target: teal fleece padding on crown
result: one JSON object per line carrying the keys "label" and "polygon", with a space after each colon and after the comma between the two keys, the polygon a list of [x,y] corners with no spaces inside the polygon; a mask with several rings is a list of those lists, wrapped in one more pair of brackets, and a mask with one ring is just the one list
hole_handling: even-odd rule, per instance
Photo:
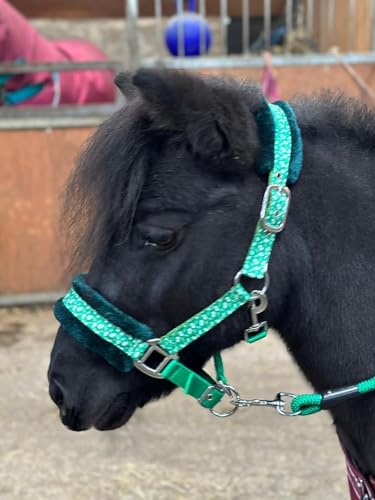
{"label": "teal fleece padding on crown", "polygon": [[[60,299],[55,305],[54,311],[56,319],[61,323],[62,327],[78,341],[92,351],[101,356],[109,363],[120,371],[127,372],[131,370],[133,366],[133,362],[131,358],[110,343],[104,340],[90,330],[69,312]],[[146,341],[155,337],[153,331],[146,325],[129,316],[117,308],[107,300],[98,292],[89,286],[86,282],[83,276],[78,276],[73,279],[73,288],[80,296],[84,300],[102,316],[128,334],[136,338]]]}
{"label": "teal fleece padding on crown", "polygon": [[287,117],[291,131],[292,141],[292,146],[291,159],[289,169],[288,179],[287,184],[292,185],[296,183],[299,178],[301,172],[303,161],[303,145],[301,133],[293,110],[287,102],[283,101],[279,101],[273,104],[278,105],[285,113]]}
{"label": "teal fleece padding on crown", "polygon": [[[256,166],[257,171],[260,175],[265,176],[273,169],[274,153],[275,127],[272,113],[266,101],[264,101],[264,105],[256,114],[256,120],[258,128],[258,133],[261,146],[261,150],[257,157]],[[292,141],[292,147],[291,158],[288,177],[287,184],[292,185],[296,183],[299,177],[302,168],[303,158],[303,146],[301,134],[294,112],[288,103],[284,101],[278,101],[273,103],[283,109],[288,120],[291,131]]]}

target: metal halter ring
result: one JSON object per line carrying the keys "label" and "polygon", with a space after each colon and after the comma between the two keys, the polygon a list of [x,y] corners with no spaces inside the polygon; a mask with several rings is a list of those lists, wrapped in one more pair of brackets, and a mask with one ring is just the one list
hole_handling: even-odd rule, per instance
{"label": "metal halter ring", "polygon": [[[260,294],[265,295],[269,287],[270,283],[270,279],[268,271],[266,271],[264,277],[264,284],[262,289],[258,291]],[[243,275],[242,270],[241,270],[237,272],[234,278],[234,284],[235,286],[239,284]]]}
{"label": "metal halter ring", "polygon": [[216,385],[212,387],[217,388],[230,398],[230,402],[233,406],[233,408],[226,412],[222,412],[218,411],[213,408],[210,409],[210,412],[214,415],[221,418],[228,417],[234,414],[238,410],[238,406],[233,405],[234,400],[238,399],[240,396],[239,392],[232,386],[225,384],[219,380]]}
{"label": "metal halter ring", "polygon": [[276,399],[281,403],[283,403],[276,407],[277,412],[283,416],[293,417],[301,414],[301,410],[296,412],[284,410],[285,402],[283,398],[289,398],[292,400],[296,398],[296,395],[292,393],[286,392],[280,392],[276,395]]}

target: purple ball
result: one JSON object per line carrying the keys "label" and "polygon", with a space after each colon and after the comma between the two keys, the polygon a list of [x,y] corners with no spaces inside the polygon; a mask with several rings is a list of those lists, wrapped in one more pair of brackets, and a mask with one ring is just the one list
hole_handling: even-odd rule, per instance
{"label": "purple ball", "polygon": [[[184,49],[184,55],[189,56],[199,56],[207,53],[211,45],[212,39],[212,35],[210,27],[207,21],[202,16],[192,13],[187,13],[182,16],[175,16],[171,18],[166,27],[165,34],[165,42],[170,52],[174,56],[178,56],[178,42],[179,30],[181,23],[183,27]],[[203,37],[203,42],[201,47],[200,37]]]}

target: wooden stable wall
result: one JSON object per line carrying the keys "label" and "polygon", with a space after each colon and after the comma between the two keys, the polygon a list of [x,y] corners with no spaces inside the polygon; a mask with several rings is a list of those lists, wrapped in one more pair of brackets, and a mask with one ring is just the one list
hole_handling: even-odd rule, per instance
{"label": "wooden stable wall", "polygon": [[[373,107],[375,104],[367,94],[363,92],[347,72],[342,65],[335,64],[333,65],[323,65],[295,66],[297,67],[286,66],[274,68],[273,72],[277,82],[281,98],[286,99],[290,99],[297,95],[307,95],[318,92],[323,89],[329,89],[333,91],[341,92],[364,101]],[[230,69],[221,69],[204,71],[207,73],[214,74],[228,74],[233,77],[250,79],[261,82],[263,70],[259,68],[232,68]],[[352,66],[359,77],[360,77],[373,93],[375,92],[375,65],[367,64],[357,64]]]}
{"label": "wooden stable wall", "polygon": [[330,2],[315,2],[314,19],[314,32],[313,37],[319,48],[322,52],[329,50],[332,46],[336,46],[342,52],[354,51],[361,52],[371,51],[372,47],[373,0],[361,0],[354,3],[353,12],[351,12],[351,0],[341,0],[335,3],[336,7],[332,25],[330,25],[329,18],[329,14]]}
{"label": "wooden stable wall", "polygon": [[[74,162],[74,158],[80,146],[88,136],[90,129],[76,129],[39,130],[31,131],[0,131],[0,294],[49,291],[59,290],[62,286],[63,258],[60,253],[60,235],[57,230],[59,195],[65,180]],[[288,99],[297,93],[310,93],[325,87],[342,91],[353,96],[365,99],[358,87],[341,66],[334,65],[326,66],[287,67],[277,68],[275,72],[282,98]],[[246,77],[260,82],[262,71],[258,69],[233,69],[225,71],[219,69],[211,72],[220,74],[225,73],[241,78]],[[370,65],[356,65],[355,69],[374,92],[375,89],[375,67]]]}
{"label": "wooden stable wall", "polygon": [[60,236],[57,230],[58,219],[59,194],[70,170],[79,147],[89,133],[89,129],[65,129],[49,131],[0,131],[0,290],[0,294],[47,291],[61,289],[62,283],[63,258],[60,252]]}

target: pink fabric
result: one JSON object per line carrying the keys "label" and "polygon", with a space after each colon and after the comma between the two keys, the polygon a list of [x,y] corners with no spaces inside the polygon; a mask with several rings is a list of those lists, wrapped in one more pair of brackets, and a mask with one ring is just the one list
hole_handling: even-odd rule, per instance
{"label": "pink fabric", "polygon": [[[107,59],[105,54],[91,43],[79,40],[67,40],[51,41],[41,36],[33,26],[15,9],[5,0],[0,0],[0,62],[13,62],[20,58],[29,63],[38,62],[42,63],[49,62],[66,62],[73,61],[80,62],[101,61]],[[59,72],[60,94],[59,104],[79,104],[88,103],[111,102],[115,100],[115,91],[113,83],[113,72],[109,70],[74,70]],[[17,89],[27,84],[45,83],[43,90],[38,94],[21,105],[51,105],[55,93],[52,76],[49,72],[40,72],[26,75],[17,76],[9,81],[5,87],[9,90]]]}
{"label": "pink fabric", "polygon": [[279,100],[280,98],[276,81],[273,76],[271,67],[267,65],[264,68],[263,76],[262,89],[264,95],[269,102],[273,102]]}
{"label": "pink fabric", "polygon": [[345,455],[347,468],[349,491],[351,500],[375,500],[375,478],[371,477],[367,477],[362,474],[357,467],[354,466],[349,457],[346,451],[343,449]]}

